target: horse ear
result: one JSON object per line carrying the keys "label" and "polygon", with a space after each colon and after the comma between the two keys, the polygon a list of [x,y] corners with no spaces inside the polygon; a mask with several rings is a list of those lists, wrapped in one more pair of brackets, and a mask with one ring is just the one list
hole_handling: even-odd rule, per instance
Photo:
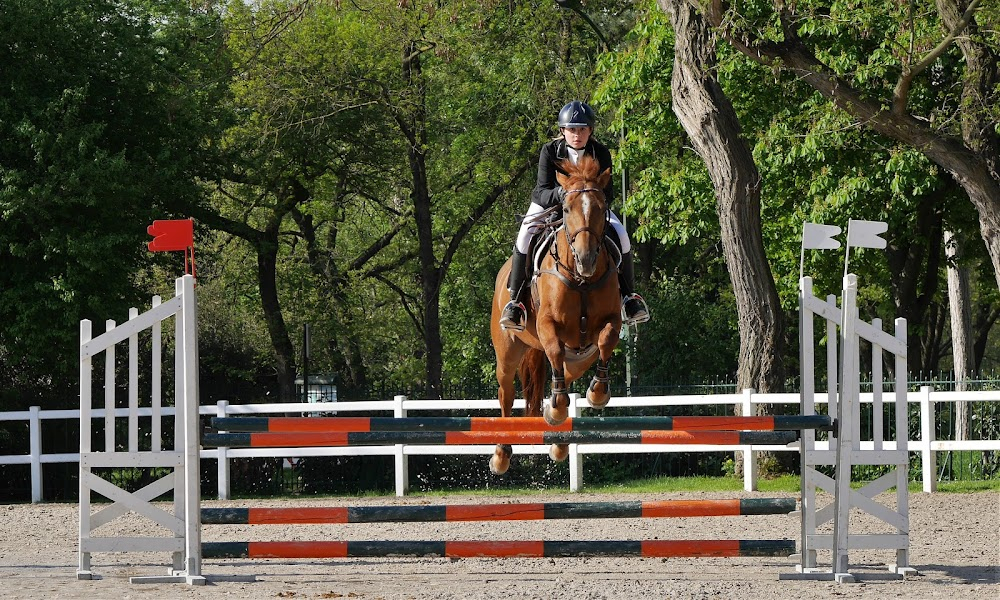
{"label": "horse ear", "polygon": [[556,180],[559,185],[565,188],[569,180],[569,176],[561,172],[556,171]]}
{"label": "horse ear", "polygon": [[598,184],[601,189],[605,189],[608,185],[610,181],[611,175],[611,168],[609,167],[600,174],[597,180]]}

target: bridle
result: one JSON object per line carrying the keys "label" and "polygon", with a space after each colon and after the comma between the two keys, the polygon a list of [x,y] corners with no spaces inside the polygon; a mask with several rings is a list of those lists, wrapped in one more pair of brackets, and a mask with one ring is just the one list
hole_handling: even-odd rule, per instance
{"label": "bridle", "polygon": [[[560,261],[557,244],[552,243],[549,252],[555,263],[555,268],[539,270],[538,275],[547,274],[555,276],[563,284],[580,295],[579,348],[584,348],[586,344],[588,317],[588,297],[590,292],[601,287],[612,273],[616,272],[604,241],[604,233],[600,234],[589,227],[582,227],[571,233],[566,227],[565,217],[561,224],[566,241],[575,260],[581,261],[573,244],[576,237],[583,232],[589,232],[598,239],[599,247],[598,252],[606,255],[609,265],[596,280],[590,281],[580,276],[575,269],[568,266]],[[566,191],[567,197],[571,194],[603,191],[597,188],[579,188]],[[603,228],[606,233],[608,221],[608,210],[605,206]],[[560,268],[569,273],[570,278],[560,272]],[[557,382],[554,374],[553,385]],[[565,209],[565,199],[561,208]]]}
{"label": "bridle", "polygon": [[[588,226],[582,227],[571,233],[565,226],[565,219],[562,227],[567,244],[576,262],[580,262],[580,258],[573,244],[577,236],[582,233],[588,232],[595,237],[600,245],[599,252],[604,250],[603,237],[607,227],[608,219],[608,212],[605,208],[602,233],[598,233]],[[582,188],[566,190],[566,197],[568,198],[570,194],[580,194],[590,192],[602,192],[599,188],[587,187],[589,188]],[[567,270],[579,285],[585,282],[577,275],[575,270],[561,263],[555,255],[557,265]],[[565,206],[565,199],[562,204]]]}

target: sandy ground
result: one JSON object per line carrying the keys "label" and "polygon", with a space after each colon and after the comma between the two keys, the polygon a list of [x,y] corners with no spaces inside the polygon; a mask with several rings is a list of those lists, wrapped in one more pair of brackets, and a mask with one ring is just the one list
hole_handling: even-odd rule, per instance
{"label": "sandy ground", "polygon": [[[0,506],[0,597],[37,600],[57,598],[96,599],[238,598],[242,599],[305,598],[416,599],[420,598],[485,599],[713,598],[719,599],[794,598],[907,598],[1000,599],[1000,494],[994,493],[911,495],[911,563],[921,574],[902,581],[877,579],[851,584],[815,581],[778,581],[779,574],[794,572],[794,560],[784,558],[637,559],[633,558],[455,559],[427,558],[205,561],[204,574],[222,577],[201,588],[176,584],[129,584],[128,576],[164,574],[170,558],[165,554],[94,554],[92,564],[99,580],[76,580],[78,519],[77,506],[57,504]],[[515,522],[297,526],[204,526],[203,541],[365,539],[552,539],[798,539],[798,519],[788,515],[764,516],[678,519],[625,519]],[[448,503],[600,501],[604,500],[706,499],[705,494],[635,495],[554,495],[541,497],[485,499],[481,497],[448,498]],[[894,556],[884,550],[851,553],[852,571],[877,578]],[[395,499],[327,500],[319,501],[206,502],[204,506],[390,504]],[[99,529],[94,535],[149,534],[142,520],[133,515]],[[437,505],[443,501],[415,496],[397,502]],[[256,575],[256,582],[226,581],[224,575]],[[881,531],[861,519],[856,530]]]}

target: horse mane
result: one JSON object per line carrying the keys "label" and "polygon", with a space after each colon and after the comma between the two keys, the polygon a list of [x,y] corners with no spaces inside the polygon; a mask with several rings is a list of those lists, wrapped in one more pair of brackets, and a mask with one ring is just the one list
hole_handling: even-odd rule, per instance
{"label": "horse mane", "polygon": [[586,154],[582,154],[575,165],[570,159],[562,160],[562,167],[568,178],[567,182],[563,187],[569,189],[575,189],[587,187],[586,182],[596,182],[600,174],[600,164],[595,158]]}

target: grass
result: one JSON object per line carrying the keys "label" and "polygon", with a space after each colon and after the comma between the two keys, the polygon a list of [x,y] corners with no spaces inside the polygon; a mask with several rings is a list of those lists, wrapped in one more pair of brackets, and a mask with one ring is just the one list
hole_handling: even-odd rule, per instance
{"label": "grass", "polygon": [[[634,480],[613,484],[585,486],[583,493],[624,494],[637,494],[691,492],[739,493],[743,491],[743,479],[731,477],[664,477]],[[511,497],[541,495],[568,492],[568,486],[554,486],[546,488],[530,487],[475,488],[442,488],[425,491],[410,490],[409,496],[432,498],[444,498],[457,495],[480,497]],[[937,493],[971,493],[989,491],[1000,492],[1000,480],[979,481],[938,482]],[[796,493],[800,491],[800,477],[792,475],[785,475],[774,478],[758,479],[758,491],[762,493]],[[394,496],[393,490],[370,490],[354,493],[307,495],[288,495],[284,497],[306,497],[310,498],[341,497],[376,498]],[[922,493],[922,483],[914,480],[908,487],[911,493]],[[276,497],[256,494],[235,495],[233,499],[245,499]],[[856,489],[862,487],[863,483],[855,483],[851,486]]]}
{"label": "grass", "polygon": [[[604,486],[587,486],[587,491],[610,493],[702,492],[739,492],[744,488],[742,479],[730,477],[662,477],[657,479],[637,480],[623,483]],[[759,490],[765,492],[794,492],[799,490],[799,479],[795,476],[783,476],[779,478],[759,481]]]}
{"label": "grass", "polygon": [[[967,481],[939,482],[937,486],[937,491],[945,493],[969,493],[987,491],[993,491],[1000,492],[1000,480],[990,480],[988,481]],[[910,483],[910,490],[918,492],[922,490],[922,484],[919,482]]]}
{"label": "grass", "polygon": [[[631,493],[638,494],[684,492],[728,492],[737,493],[743,491],[743,480],[731,477],[663,477],[654,479],[635,480],[616,484],[585,486],[584,491],[592,493]],[[443,489],[413,494],[428,497],[444,497],[454,495],[489,496],[497,497],[535,495],[539,495],[564,492],[568,489],[560,486],[544,489],[528,488],[480,489],[475,490],[459,489]],[[940,482],[936,490],[940,493],[970,493],[986,491],[1000,491],[1000,480],[986,481]],[[800,477],[791,475],[786,475],[771,479],[761,479],[758,483],[758,491],[765,493],[795,493],[800,491]],[[914,493],[922,492],[922,482],[916,481],[909,484],[909,492]],[[851,487],[860,488],[864,483],[854,483]]]}

